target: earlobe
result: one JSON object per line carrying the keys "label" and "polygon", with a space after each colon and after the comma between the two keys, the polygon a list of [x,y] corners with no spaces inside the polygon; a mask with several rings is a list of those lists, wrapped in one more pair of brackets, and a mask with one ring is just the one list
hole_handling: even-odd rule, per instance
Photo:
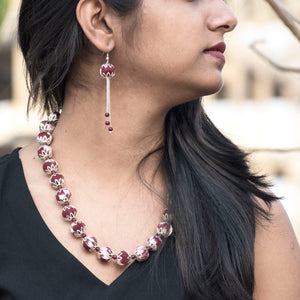
{"label": "earlobe", "polygon": [[77,6],[76,11],[76,16],[79,23],[84,33],[90,42],[98,49],[103,52],[111,51],[114,47],[113,28],[113,21],[112,23],[113,18],[111,10],[107,6],[103,0],[80,0]]}

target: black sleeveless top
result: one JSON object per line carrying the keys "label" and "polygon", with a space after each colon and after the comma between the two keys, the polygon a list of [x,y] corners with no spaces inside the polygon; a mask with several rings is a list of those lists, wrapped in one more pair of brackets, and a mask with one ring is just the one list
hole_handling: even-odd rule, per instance
{"label": "black sleeveless top", "polygon": [[163,300],[191,299],[184,296],[182,281],[178,268],[174,247],[174,238],[172,237],[167,240],[158,258],[157,269],[153,268],[156,253],[152,253],[146,262],[140,263],[136,261],[111,284],[107,285],[97,278],[69,252],[63,247],[51,232],[41,217],[34,203],[26,183],[21,162],[18,155],[18,149],[14,149],[13,153],[0,158],[0,299],[32,300],[37,299],[47,300],[74,299],[78,300],[91,299],[112,300],[116,299],[141,300],[148,299]]}

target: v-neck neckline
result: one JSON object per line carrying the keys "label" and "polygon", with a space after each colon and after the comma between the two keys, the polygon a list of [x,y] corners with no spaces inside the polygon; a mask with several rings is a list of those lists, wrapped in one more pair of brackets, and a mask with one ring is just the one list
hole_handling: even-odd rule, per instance
{"label": "v-neck neckline", "polygon": [[29,200],[28,204],[33,215],[36,215],[35,219],[38,223],[36,227],[43,231],[44,231],[45,237],[54,245],[55,243],[55,248],[60,252],[69,260],[71,259],[74,263],[92,278],[101,285],[106,288],[112,287],[116,285],[123,280],[129,278],[130,274],[137,266],[137,261],[135,261],[123,272],[117,277],[108,285],[95,275],[80,261],[66,248],[64,246],[56,237],[45,222],[40,213],[34,201],[31,193],[28,186],[25,176],[22,162],[19,155],[19,150],[22,148],[16,148],[12,154],[12,158],[15,158],[17,163],[17,171],[20,172],[20,177],[23,181],[18,184],[22,185],[26,193],[25,198]]}

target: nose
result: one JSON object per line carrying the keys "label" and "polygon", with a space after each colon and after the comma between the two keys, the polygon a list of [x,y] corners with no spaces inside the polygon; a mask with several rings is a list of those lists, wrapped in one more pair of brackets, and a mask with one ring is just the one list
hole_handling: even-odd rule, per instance
{"label": "nose", "polygon": [[226,5],[224,1],[220,0],[222,1],[218,1],[218,3],[217,7],[215,6],[210,15],[208,19],[208,28],[212,31],[220,31],[224,33],[232,31],[236,26],[237,24],[237,19],[236,17],[230,8]]}

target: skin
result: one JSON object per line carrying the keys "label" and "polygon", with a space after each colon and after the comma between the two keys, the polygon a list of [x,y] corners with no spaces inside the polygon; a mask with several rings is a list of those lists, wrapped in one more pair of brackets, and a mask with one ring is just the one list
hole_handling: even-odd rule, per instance
{"label": "skin", "polygon": [[[149,151],[157,146],[163,137],[163,125],[166,114],[171,107],[201,96],[217,92],[223,84],[221,71],[224,65],[223,61],[202,52],[223,40],[224,34],[234,29],[237,19],[222,0],[189,1],[185,0],[144,0],[142,6],[138,12],[138,25],[134,34],[133,43],[129,43],[123,36],[129,29],[136,16],[121,18],[101,0],[80,0],[75,13],[86,37],[86,45],[78,59],[74,63],[67,80],[64,109],[54,134],[53,150],[55,159],[60,163],[60,172],[66,177],[66,184],[73,194],[72,203],[78,210],[81,218],[88,226],[88,233],[96,236],[102,245],[107,245],[117,252],[124,249],[132,250],[139,245],[143,245],[161,219],[161,215],[165,205],[166,193],[161,169],[153,182],[153,186],[157,193],[150,192],[141,182],[136,173],[137,164]],[[65,221],[58,217],[58,207],[53,201],[54,193],[41,169],[41,163],[36,154],[38,144],[34,143],[21,150],[20,154],[27,183],[36,206],[45,222],[59,242],[95,275],[98,279],[107,284],[111,283],[125,270],[114,264],[99,264],[95,255],[90,255],[75,241],[66,228]],[[273,296],[279,285],[271,285],[266,291],[266,286],[271,274],[282,269],[283,261],[293,261],[297,258],[292,274],[287,270],[282,277],[290,282],[289,287],[296,287],[295,280],[299,281],[299,250],[284,212],[278,214],[276,209],[274,214],[278,219],[278,227],[286,228],[285,234],[280,236],[270,227],[268,232],[262,229],[258,230],[256,251],[260,268],[256,266],[256,299],[284,299]],[[109,134],[104,124],[105,102],[105,81],[99,75],[99,66],[106,61],[104,54],[110,48],[110,61],[116,66],[116,75],[111,81],[112,114],[113,134]],[[160,152],[149,159],[143,169],[145,178],[149,180],[157,166],[160,156]],[[277,254],[276,261],[267,262],[263,259],[270,249],[286,254],[283,258]],[[259,246],[271,234],[277,243],[275,250],[273,242]],[[286,245],[286,239],[295,241],[295,246],[292,252]],[[294,290],[294,295],[285,300],[299,299],[299,291]]]}
{"label": "skin", "polygon": [[[282,299],[289,300],[295,300],[300,299],[300,254],[299,245],[288,217],[281,203],[277,201],[273,206],[271,212],[273,216],[271,223],[263,222],[262,226],[257,226],[257,230],[255,242],[255,288],[253,300],[278,300]],[[265,204],[261,203],[262,207]]]}

